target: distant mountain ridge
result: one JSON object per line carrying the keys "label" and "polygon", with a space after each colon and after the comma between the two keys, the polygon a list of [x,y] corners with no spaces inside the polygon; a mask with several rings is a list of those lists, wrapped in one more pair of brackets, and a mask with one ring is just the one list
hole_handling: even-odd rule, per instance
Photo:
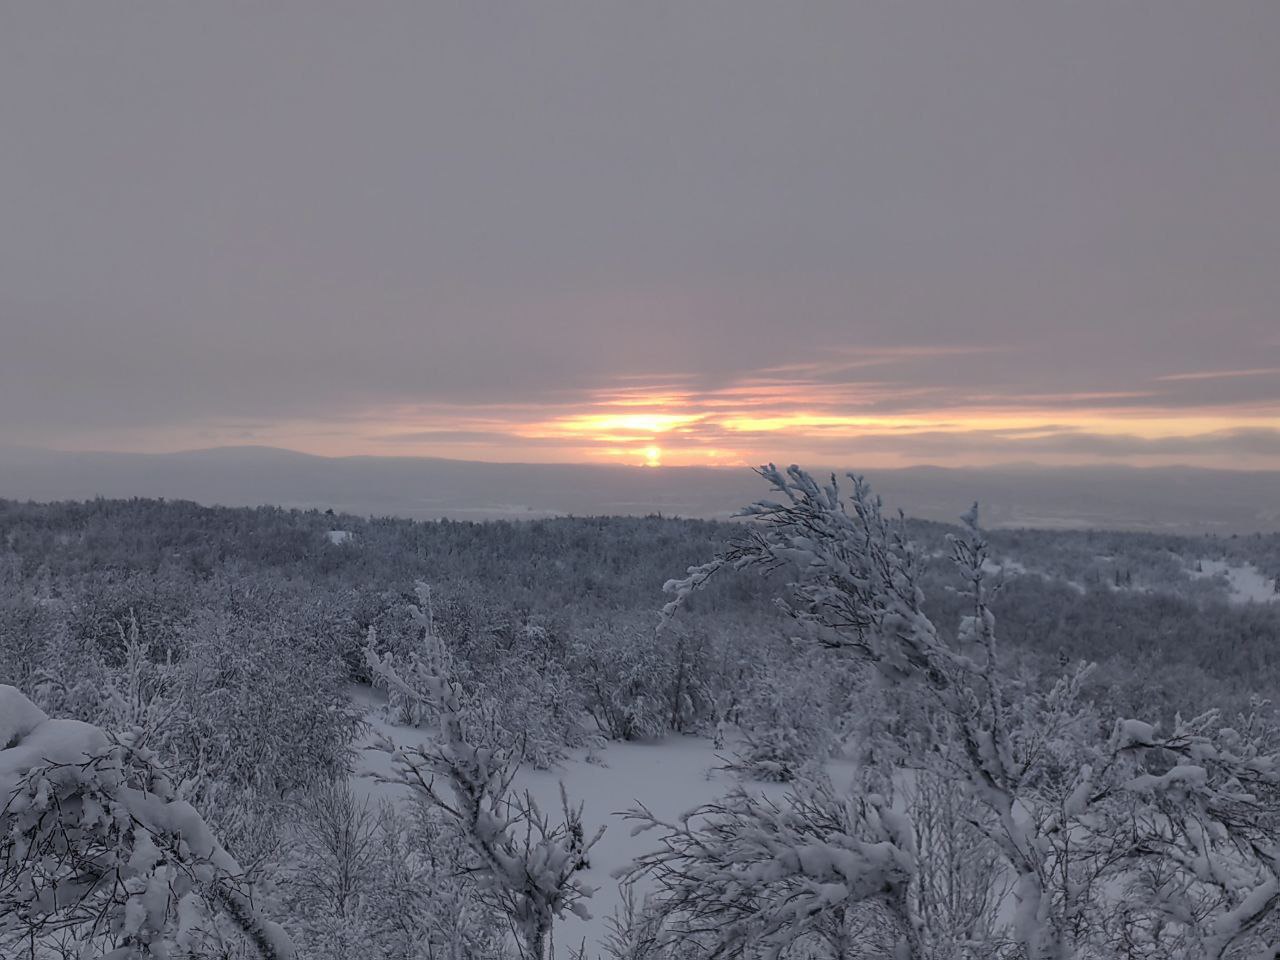
{"label": "distant mountain ridge", "polygon": [[[686,467],[649,468],[606,465],[497,463],[414,457],[323,457],[272,447],[223,447],[162,454],[60,452],[28,448],[0,448],[0,498],[44,501],[94,498],[160,497],[231,506],[271,504],[293,508],[318,508],[363,515],[466,519],[527,518],[552,515],[663,514],[721,519],[769,491],[749,469]],[[985,522],[992,527],[1098,528],[1220,534],[1280,531],[1280,472],[1244,472],[1183,467],[1044,467],[1016,465],[986,468],[914,467],[864,471],[888,504],[925,519],[953,520],[976,498],[982,504]]]}

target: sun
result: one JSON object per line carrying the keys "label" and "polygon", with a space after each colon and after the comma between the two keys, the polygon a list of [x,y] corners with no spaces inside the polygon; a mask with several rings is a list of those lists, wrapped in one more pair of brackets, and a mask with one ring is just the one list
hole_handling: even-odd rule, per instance
{"label": "sun", "polygon": [[657,467],[661,465],[662,450],[657,446],[649,446],[644,449],[645,461],[645,466],[650,467]]}

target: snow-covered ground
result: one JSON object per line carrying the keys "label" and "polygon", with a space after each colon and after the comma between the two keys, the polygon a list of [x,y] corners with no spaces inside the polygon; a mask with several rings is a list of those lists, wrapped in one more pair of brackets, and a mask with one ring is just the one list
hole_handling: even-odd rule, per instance
{"label": "snow-covered ground", "polygon": [[653,833],[631,836],[631,827],[619,814],[641,802],[660,818],[669,819],[727,792],[733,776],[715,769],[720,763],[709,739],[690,737],[672,737],[656,744],[611,743],[598,755],[604,765],[574,758],[555,771],[523,770],[518,782],[532,792],[544,809],[558,809],[559,785],[562,779],[572,801],[584,803],[584,815],[588,829],[604,823],[606,831],[591,852],[591,868],[587,873],[587,881],[598,888],[590,903],[591,919],[584,921],[569,915],[557,927],[557,954],[564,956],[584,939],[589,948],[598,944],[608,931],[608,919],[621,903],[620,891],[612,873],[655,846],[657,838]]}
{"label": "snow-covered ground", "polygon": [[1200,569],[1192,571],[1191,575],[1196,578],[1207,578],[1221,575],[1225,577],[1228,585],[1228,600],[1233,603],[1263,603],[1280,602],[1280,593],[1276,592],[1274,579],[1263,574],[1253,564],[1230,565],[1224,560],[1203,560],[1199,562]]}
{"label": "snow-covered ground", "polygon": [[988,558],[982,562],[982,570],[989,574],[1011,576],[1026,574],[1029,570],[1023,563],[1010,559],[1005,559],[998,561]]}

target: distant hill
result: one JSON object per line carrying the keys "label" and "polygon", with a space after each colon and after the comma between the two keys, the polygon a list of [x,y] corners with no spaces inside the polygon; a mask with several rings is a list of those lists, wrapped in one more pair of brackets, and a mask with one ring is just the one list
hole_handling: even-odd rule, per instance
{"label": "distant hill", "polygon": [[[229,447],[167,454],[71,453],[31,449],[0,449],[0,498],[46,501],[103,497],[167,497],[231,506],[264,504],[416,518],[492,519],[565,515],[640,515],[654,513],[719,519],[768,492],[760,479],[745,469],[679,467],[649,468],[602,465],[510,464],[409,457],[321,457],[268,447]],[[953,520],[975,499],[982,502],[986,524],[993,527],[1100,528],[1197,533],[1280,532],[1280,472],[1219,471],[1194,468],[1060,467],[944,468],[923,466],[866,472],[887,503],[924,519]]]}

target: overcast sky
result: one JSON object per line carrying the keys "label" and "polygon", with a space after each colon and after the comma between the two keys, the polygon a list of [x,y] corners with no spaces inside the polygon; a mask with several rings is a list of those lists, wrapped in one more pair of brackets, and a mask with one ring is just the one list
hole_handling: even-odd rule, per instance
{"label": "overcast sky", "polygon": [[28,2],[0,2],[0,444],[129,451],[266,443],[324,454],[395,453],[504,460],[732,463],[769,459],[851,464],[1121,461],[1280,468],[1280,2],[1253,2],[663,2]]}

